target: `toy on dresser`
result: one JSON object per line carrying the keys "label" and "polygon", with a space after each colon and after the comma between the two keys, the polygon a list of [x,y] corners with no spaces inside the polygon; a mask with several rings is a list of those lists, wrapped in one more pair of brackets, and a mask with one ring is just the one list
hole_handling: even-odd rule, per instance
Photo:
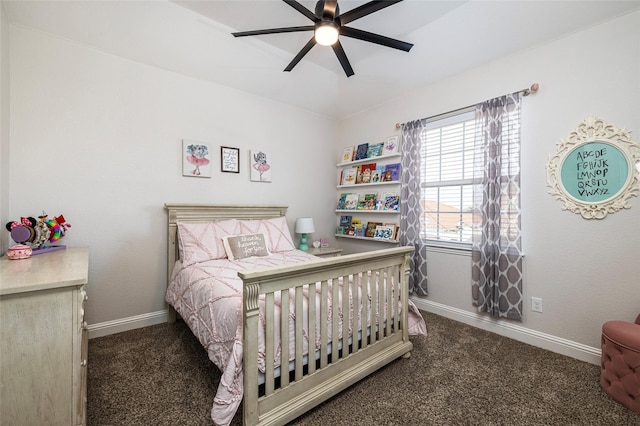
{"label": "toy on dresser", "polygon": [[23,259],[33,255],[66,248],[66,246],[54,246],[50,245],[65,236],[67,229],[71,227],[62,214],[50,220],[45,212],[36,219],[32,217],[23,217],[18,221],[13,221],[6,224],[6,228],[10,233],[13,240],[18,244],[10,247],[7,251],[7,255],[9,259]]}

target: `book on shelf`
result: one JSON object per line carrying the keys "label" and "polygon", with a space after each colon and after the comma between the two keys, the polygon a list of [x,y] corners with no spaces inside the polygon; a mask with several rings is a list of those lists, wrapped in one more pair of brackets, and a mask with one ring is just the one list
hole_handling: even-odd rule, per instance
{"label": "book on shelf", "polygon": [[391,225],[380,225],[375,228],[374,238],[378,239],[387,240],[391,240],[394,232],[395,231],[395,227]]}
{"label": "book on shelf", "polygon": [[354,228],[354,236],[360,237],[364,237],[365,235],[365,231],[364,227],[360,226]]}
{"label": "book on shelf", "polygon": [[390,231],[390,239],[392,240],[396,240],[398,236],[399,229],[399,225],[395,223],[384,223],[383,226],[387,226]]}
{"label": "book on shelf", "polygon": [[371,170],[376,170],[376,163],[371,163],[369,164],[361,164],[358,168],[358,173],[356,177],[356,184],[361,183],[371,183]]}
{"label": "book on shelf", "polygon": [[358,195],[358,199],[357,210],[374,210],[375,208],[377,197],[377,193],[362,193]]}
{"label": "book on shelf", "polygon": [[359,145],[358,145],[356,149],[356,153],[355,160],[367,159],[368,147],[369,143],[364,143]]}
{"label": "book on shelf", "polygon": [[382,154],[383,147],[384,143],[375,143],[377,144],[373,144],[369,145],[367,153],[367,158],[371,158],[379,156]]}
{"label": "book on shelf", "polygon": [[383,210],[386,210],[399,211],[399,207],[400,201],[399,195],[395,193],[387,193],[383,195],[384,200],[383,205]]}
{"label": "book on shelf", "polygon": [[351,223],[351,225],[347,232],[347,235],[355,235],[355,229],[358,228],[362,228],[363,226],[361,219],[356,218],[352,218]]}
{"label": "book on shelf", "polygon": [[337,208],[338,210],[342,210],[345,209],[346,197],[349,194],[345,193],[341,193],[339,199],[338,198]]}
{"label": "book on shelf", "polygon": [[399,152],[400,142],[399,136],[389,136],[384,143],[383,149],[382,151],[382,155],[387,155],[394,154]]}
{"label": "book on shelf", "polygon": [[356,183],[356,180],[358,171],[358,167],[353,166],[342,171],[342,185],[352,185]]}
{"label": "book on shelf", "polygon": [[341,162],[348,162],[353,160],[354,148],[355,147],[352,146],[344,148],[344,149]]}
{"label": "book on shelf", "polygon": [[346,195],[345,200],[344,210],[355,210],[357,209],[358,199],[359,198],[358,194],[352,193],[350,193]]}
{"label": "book on shelf", "polygon": [[345,227],[341,226],[337,226],[336,229],[336,234],[339,235],[345,235],[346,233]]}
{"label": "book on shelf", "polygon": [[345,228],[349,228],[351,225],[352,216],[348,215],[342,215],[340,218],[339,225]]}
{"label": "book on shelf", "polygon": [[400,163],[393,163],[391,164],[387,164],[385,167],[385,172],[384,172],[382,181],[398,181],[400,178],[400,171],[401,167]]}
{"label": "book on shelf", "polygon": [[380,222],[368,222],[365,231],[365,237],[373,238],[375,235],[375,230],[377,226],[381,226],[384,225]]}
{"label": "book on shelf", "polygon": [[383,168],[379,167],[375,168],[377,169],[371,171],[371,175],[370,182],[372,183],[376,183],[380,182],[382,177],[382,173],[384,172]]}

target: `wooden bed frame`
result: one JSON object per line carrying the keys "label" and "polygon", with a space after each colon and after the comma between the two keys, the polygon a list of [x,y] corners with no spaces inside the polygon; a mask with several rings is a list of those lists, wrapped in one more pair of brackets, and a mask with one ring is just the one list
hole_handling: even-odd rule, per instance
{"label": "wooden bed frame", "polygon": [[[244,284],[243,309],[243,368],[244,376],[243,419],[245,425],[282,425],[292,420],[392,361],[400,357],[408,358],[413,347],[408,335],[408,265],[412,248],[399,247],[389,249],[322,259],[298,264],[238,273]],[[168,238],[168,281],[178,255],[177,222],[205,222],[229,219],[264,219],[286,215],[286,206],[253,206],[186,204],[164,204],[169,213]],[[295,359],[291,364],[291,374],[280,374],[273,367],[274,339],[273,324],[279,322],[282,332],[282,353],[289,353],[289,316],[302,311],[303,291],[309,293],[309,343],[319,339],[321,346],[316,355],[316,362],[308,362],[302,348],[302,339],[295,339]],[[362,304],[361,318],[372,318],[370,327],[358,320],[357,314],[340,324],[338,315],[332,315],[333,321],[320,321],[320,336],[315,336],[317,308],[321,318],[328,318],[328,312],[349,311],[349,289],[353,290],[361,284],[363,294],[353,291],[353,306],[360,306],[361,301],[371,300]],[[259,386],[258,355],[259,298],[264,300],[266,359],[267,368],[263,376],[263,385]],[[291,313],[283,308],[281,317],[273,314],[274,299],[281,297],[283,307],[287,307],[290,292],[294,296],[295,312]],[[294,336],[302,336],[302,315],[297,315],[294,324]],[[345,342],[338,338],[339,332],[348,337],[350,325],[353,330],[352,338]],[[331,282],[340,278],[349,285],[331,286]],[[169,322],[176,319],[175,311],[170,307]],[[332,304],[327,303],[327,292],[332,292]],[[327,339],[329,328],[333,339]],[[402,308],[399,315],[397,308],[399,302]]]}

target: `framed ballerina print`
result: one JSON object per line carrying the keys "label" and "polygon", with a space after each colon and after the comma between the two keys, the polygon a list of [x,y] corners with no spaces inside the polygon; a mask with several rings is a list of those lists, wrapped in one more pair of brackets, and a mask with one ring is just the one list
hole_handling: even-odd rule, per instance
{"label": "framed ballerina print", "polygon": [[182,144],[182,150],[183,176],[210,178],[211,176],[211,166],[209,145],[205,143],[191,140],[183,139]]}
{"label": "framed ballerina print", "polygon": [[250,172],[250,180],[256,182],[271,182],[271,159],[269,155],[265,152],[260,150],[250,150],[250,159],[251,163]]}

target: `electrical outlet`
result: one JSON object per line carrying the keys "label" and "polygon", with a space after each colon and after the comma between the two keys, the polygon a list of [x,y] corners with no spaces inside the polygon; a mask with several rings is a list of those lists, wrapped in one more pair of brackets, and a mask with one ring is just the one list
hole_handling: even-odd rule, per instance
{"label": "electrical outlet", "polygon": [[531,307],[532,311],[542,313],[543,311],[543,301],[541,298],[535,297],[531,297]]}

